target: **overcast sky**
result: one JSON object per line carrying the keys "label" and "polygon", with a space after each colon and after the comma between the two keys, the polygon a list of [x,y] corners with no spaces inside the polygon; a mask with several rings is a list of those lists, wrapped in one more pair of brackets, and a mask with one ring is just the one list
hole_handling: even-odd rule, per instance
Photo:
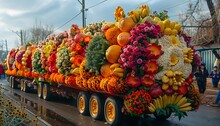
{"label": "overcast sky", "polygon": [[[16,42],[20,42],[20,38],[14,33],[11,31],[18,31],[21,29],[28,29],[32,27],[36,20],[40,21],[44,24],[52,25],[55,29],[62,25],[73,17],[81,11],[81,6],[78,0],[0,0],[0,40],[8,40],[8,45],[10,49],[16,47]],[[195,0],[108,0],[94,7],[90,8],[92,6],[104,0],[85,0],[86,8],[89,8],[86,13],[87,21],[86,19],[87,24],[95,22],[99,22],[103,19],[107,21],[114,21],[114,11],[117,6],[122,6],[127,14],[128,11],[135,9],[142,4],[148,4],[151,10],[161,11],[163,10],[167,10],[171,20],[179,20],[179,13],[185,13],[188,5],[190,1],[195,3]],[[61,31],[69,29],[71,24],[78,24],[81,28],[82,24],[82,15],[80,15],[74,19],[61,28],[55,31],[55,33],[61,32]]]}

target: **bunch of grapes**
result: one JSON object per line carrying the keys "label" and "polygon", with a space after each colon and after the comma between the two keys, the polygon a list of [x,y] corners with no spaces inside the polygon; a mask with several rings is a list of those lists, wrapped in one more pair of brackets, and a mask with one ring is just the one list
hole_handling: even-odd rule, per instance
{"label": "bunch of grapes", "polygon": [[181,32],[180,31],[179,36],[182,36],[183,37],[185,42],[186,42],[187,46],[188,47],[192,46],[191,45],[192,38],[191,37],[186,35],[185,33]]}

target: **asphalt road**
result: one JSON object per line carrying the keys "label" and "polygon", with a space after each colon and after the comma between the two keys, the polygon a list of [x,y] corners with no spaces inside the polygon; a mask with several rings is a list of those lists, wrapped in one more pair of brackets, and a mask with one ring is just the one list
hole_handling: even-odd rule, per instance
{"label": "asphalt road", "polygon": [[[5,80],[1,80],[1,81],[4,85],[5,90],[5,94],[9,96],[17,101],[23,103],[21,104],[26,105],[29,110],[39,116],[50,124],[54,126],[64,126],[62,125],[69,126],[107,126],[106,122],[104,120],[100,121],[95,121],[89,116],[84,116],[79,114],[75,106],[75,100],[73,99],[69,100],[62,98],[57,97],[53,98],[53,101],[46,101],[41,99],[37,97],[37,94],[33,93],[25,93],[21,91],[18,89],[11,89],[8,84]],[[146,118],[141,118],[127,117],[123,119],[123,124],[120,126],[220,126],[220,107],[214,107],[203,105],[201,105],[200,109],[196,112],[190,112],[188,113],[188,117],[184,118],[180,121],[176,117],[172,116],[166,121],[161,122],[161,121],[156,120],[150,116]]]}

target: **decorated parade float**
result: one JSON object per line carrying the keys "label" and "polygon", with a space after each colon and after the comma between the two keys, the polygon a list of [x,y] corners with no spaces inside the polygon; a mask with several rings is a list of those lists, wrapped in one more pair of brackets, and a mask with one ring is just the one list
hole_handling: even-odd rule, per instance
{"label": "decorated parade float", "polygon": [[80,28],[74,24],[70,28],[69,32],[65,31],[56,35],[51,35],[45,40],[41,41],[36,44],[29,44],[10,51],[7,58],[7,62],[8,70],[5,72],[9,75],[9,81],[12,88],[16,88],[20,87],[22,91],[30,91],[30,89],[37,89],[38,97],[49,100],[54,93],[65,97],[73,97],[77,99],[77,108],[79,112],[84,115],[90,114],[92,118],[97,119],[105,118],[109,125],[118,125],[122,115],[127,115],[143,117],[149,114],[153,114],[156,118],[161,120],[169,118],[172,114],[176,116],[180,119],[186,116],[188,111],[194,111],[199,108],[200,100],[199,94],[193,84],[193,74],[194,70],[200,63],[200,58],[191,45],[190,38],[182,29],[180,23],[170,21],[166,13],[152,13],[147,5],[142,5],[138,9],[130,11],[126,16],[122,7],[117,7],[114,13],[116,22],[110,22],[102,21],[98,23],[90,24],[84,28]]}

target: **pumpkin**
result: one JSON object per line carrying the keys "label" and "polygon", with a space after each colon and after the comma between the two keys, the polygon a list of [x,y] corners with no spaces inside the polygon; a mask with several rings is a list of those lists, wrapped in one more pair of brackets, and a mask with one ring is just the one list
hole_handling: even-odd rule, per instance
{"label": "pumpkin", "polygon": [[117,40],[118,44],[122,47],[128,44],[129,43],[129,39],[131,35],[130,34],[129,32],[124,32],[120,33],[117,37]]}
{"label": "pumpkin", "polygon": [[133,27],[135,26],[135,22],[133,21],[131,17],[126,17],[128,18],[124,18],[120,20],[119,25],[120,30],[124,32],[130,32]]}
{"label": "pumpkin", "polygon": [[106,59],[107,59],[109,63],[116,63],[120,55],[121,51],[121,47],[118,45],[113,45],[109,47],[106,51]]}
{"label": "pumpkin", "polygon": [[111,64],[109,63],[102,65],[100,71],[101,75],[104,77],[109,77],[111,74],[111,69],[110,68]]}
{"label": "pumpkin", "polygon": [[118,44],[117,41],[117,37],[121,32],[119,28],[115,26],[110,28],[105,32],[106,41],[107,39],[111,44],[112,45]]}

